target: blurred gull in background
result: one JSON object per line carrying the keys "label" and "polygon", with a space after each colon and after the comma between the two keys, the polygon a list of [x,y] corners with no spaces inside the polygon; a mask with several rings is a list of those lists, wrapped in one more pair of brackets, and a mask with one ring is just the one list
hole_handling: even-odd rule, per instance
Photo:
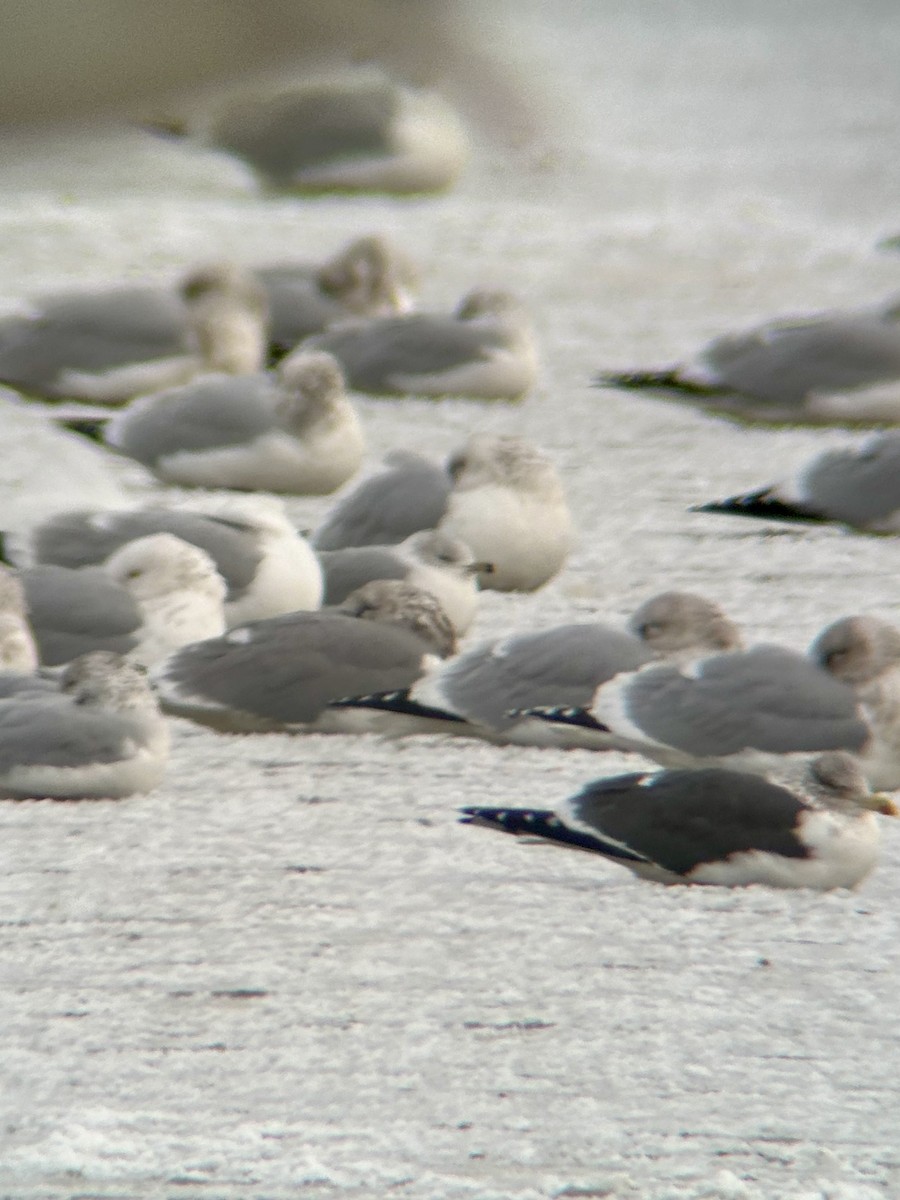
{"label": "blurred gull in background", "polygon": [[857,447],[826,451],[807,464],[793,479],[718,501],[696,506],[695,511],[745,516],[774,520],[844,524],[852,528],[873,533],[900,533],[900,432],[891,431],[874,435]]}
{"label": "blurred gull in background", "polygon": [[359,470],[364,454],[364,436],[356,412],[345,393],[342,372],[331,355],[299,349],[281,361],[275,373],[241,376],[205,375],[184,386],[140,397],[110,420],[104,433],[107,444],[147,466],[162,481],[190,487],[227,488],[297,494],[320,494],[334,491]]}

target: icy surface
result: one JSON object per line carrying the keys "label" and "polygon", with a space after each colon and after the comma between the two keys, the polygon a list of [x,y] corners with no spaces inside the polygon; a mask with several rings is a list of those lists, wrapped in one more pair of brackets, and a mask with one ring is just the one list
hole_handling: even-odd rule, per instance
{"label": "icy surface", "polygon": [[[177,722],[168,782],[149,798],[87,804],[4,804],[0,809],[2,963],[0,1194],[19,1197],[168,1196],[539,1200],[549,1196],[669,1200],[880,1200],[900,1194],[897,882],[900,828],[885,821],[883,863],[856,895],[660,888],[599,860],[456,825],[459,804],[555,804],[597,775],[633,767],[638,760],[449,742],[273,736],[226,738]],[[725,331],[770,315],[875,301],[900,289],[900,259],[875,252],[876,240],[900,229],[900,11],[892,0],[850,6],[833,0],[648,0],[512,1],[479,6],[486,38],[521,63],[563,115],[558,139],[518,157],[485,144],[459,189],[445,198],[417,201],[264,199],[235,163],[131,132],[4,147],[0,172],[0,256],[8,311],[42,290],[175,273],[189,263],[233,253],[248,262],[320,256],[353,235],[382,229],[423,263],[426,304],[446,307],[477,283],[517,289],[533,304],[544,351],[542,382],[521,406],[361,400],[373,460],[399,444],[443,456],[475,429],[520,432],[549,449],[564,475],[581,537],[567,571],[535,596],[486,594],[471,639],[596,615],[612,620],[664,586],[708,591],[755,637],[802,647],[833,618],[862,610],[898,620],[898,541],[687,513],[688,505],[780,478],[822,449],[856,437],[837,430],[747,429],[670,404],[587,387],[596,368],[666,364]],[[135,500],[161,493],[137,468],[114,468],[111,478]],[[59,484],[51,451],[32,488],[35,510]],[[292,501],[297,523],[313,527],[330,501]]]}

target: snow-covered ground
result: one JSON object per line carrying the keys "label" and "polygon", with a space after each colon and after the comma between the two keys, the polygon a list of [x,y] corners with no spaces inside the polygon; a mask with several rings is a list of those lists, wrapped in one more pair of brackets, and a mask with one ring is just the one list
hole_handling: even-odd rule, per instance
{"label": "snow-covered ground", "polygon": [[[533,846],[455,823],[456,807],[479,802],[554,805],[593,777],[633,766],[633,759],[455,743],[267,735],[228,739],[177,722],[168,783],[152,796],[114,804],[6,804],[0,810],[2,962],[0,1194],[18,1197],[169,1196],[521,1200],[583,1196],[649,1200],[869,1200],[900,1195],[897,881],[900,826],[885,821],[883,863],[856,895],[657,888],[593,857]],[[565,477],[581,536],[567,571],[535,597],[487,595],[471,639],[578,617],[623,615],[653,592],[672,585],[711,593],[754,635],[803,647],[826,622],[853,611],[899,618],[897,541],[689,514],[688,505],[782,477],[819,449],[856,437],[837,430],[747,429],[672,405],[587,387],[596,368],[666,364],[719,333],[771,314],[874,301],[900,289],[900,259],[875,251],[877,239],[900,230],[900,14],[892,0],[845,6],[833,0],[644,0],[627,6],[607,0],[500,0],[478,8],[485,39],[520,65],[560,113],[546,147],[516,155],[482,141],[473,168],[451,196],[417,201],[263,199],[241,168],[217,156],[127,133],[4,147],[0,172],[0,260],[7,308],[46,289],[175,272],[189,262],[232,254],[247,262],[321,255],[357,233],[384,230],[423,264],[425,304],[446,307],[474,283],[503,283],[530,299],[545,358],[541,386],[520,406],[361,400],[373,458],[399,444],[446,454],[474,429],[519,431],[550,449]],[[129,464],[102,468],[131,494],[153,494],[156,486]],[[299,525],[313,526],[330,501],[292,501]],[[31,483],[36,499],[56,485],[51,455]]]}

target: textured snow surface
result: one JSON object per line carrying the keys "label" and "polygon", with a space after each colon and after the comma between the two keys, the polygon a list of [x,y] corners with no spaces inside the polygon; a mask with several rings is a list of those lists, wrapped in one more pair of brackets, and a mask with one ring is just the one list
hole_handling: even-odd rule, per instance
{"label": "textured snow surface", "polygon": [[[221,737],[176,721],[171,772],[156,794],[120,803],[0,805],[2,1016],[0,1020],[0,1195],[19,1197],[308,1197],[312,1200],[621,1198],[625,1200],[884,1200],[899,1195],[900,957],[897,917],[900,823],[884,822],[884,861],[855,895],[656,888],[601,860],[456,825],[459,804],[554,805],[598,775],[637,767],[637,758],[494,747],[426,738],[393,745],[370,737]],[[446,308],[474,284],[510,286],[533,304],[545,360],[540,384],[521,406],[360,400],[373,460],[398,445],[445,455],[475,430],[519,432],[548,448],[566,479],[580,537],[568,570],[534,597],[486,594],[470,640],[557,622],[622,616],[655,591],[674,586],[709,592],[756,638],[776,638],[801,649],[830,620],[860,610],[898,620],[898,541],[688,513],[687,506],[783,477],[820,450],[859,437],[839,431],[744,428],[672,405],[586,386],[596,368],[664,365],[717,334],[773,314],[871,302],[900,290],[900,261],[873,248],[900,227],[900,11],[893,2],[685,0],[679,4],[514,0],[480,7],[485,37],[521,63],[564,113],[558,144],[523,157],[486,145],[456,193],[425,201],[264,199],[226,158],[126,133],[5,147],[0,168],[0,260],[8,309],[43,290],[175,273],[191,262],[232,254],[247,262],[320,256],[355,234],[384,230],[424,265],[424,303]],[[111,460],[102,477],[136,501],[162,493],[137,467]],[[51,450],[33,481],[34,510],[60,488]],[[292,501],[298,525],[313,527],[331,501]]]}

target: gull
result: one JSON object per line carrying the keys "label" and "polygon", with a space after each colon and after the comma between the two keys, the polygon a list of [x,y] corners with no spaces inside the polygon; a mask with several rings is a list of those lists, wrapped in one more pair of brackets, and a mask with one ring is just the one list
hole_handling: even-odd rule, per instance
{"label": "gull", "polygon": [[841,618],[825,628],[812,643],[808,654],[815,663],[854,692],[872,732],[872,740],[864,755],[865,769],[874,786],[895,789],[900,788],[900,630],[888,622],[877,617],[860,615]]}
{"label": "gull", "polygon": [[153,533],[169,533],[205,550],[226,582],[225,617],[228,626],[294,611],[321,607],[324,583],[319,561],[306,539],[297,533],[287,515],[283,502],[273,496],[233,496],[199,502],[200,506],[187,509],[153,505],[135,510],[62,512],[32,531],[28,549],[30,561],[72,568],[100,564],[122,545]]}
{"label": "gull", "polygon": [[108,445],[146,465],[162,481],[183,486],[265,491],[296,494],[322,494],[334,491],[358,470],[364,454],[364,436],[356,412],[346,395],[341,370],[331,355],[297,350],[282,361],[274,378],[264,374],[246,376],[208,375],[186,385],[139,398],[108,421],[104,437]]}
{"label": "gull", "polygon": [[133,540],[118,549],[101,567],[68,568],[42,564],[22,570],[21,578],[41,662],[49,666],[61,664],[93,649],[109,649],[127,655],[130,660],[147,667],[179,646],[224,632],[223,604],[226,586],[207,553],[166,532]]}
{"label": "gull", "polygon": [[468,156],[468,143],[462,123],[452,107],[434,93],[399,85],[382,71],[359,69],[276,84],[273,88],[241,91],[181,118],[151,122],[150,129],[188,137],[227,152],[245,161],[265,186],[276,191],[305,192],[385,192],[398,194],[440,191],[449,187],[457,178]]}
{"label": "gull", "polygon": [[877,533],[900,533],[900,431],[890,431],[871,436],[859,446],[827,451],[806,464],[794,478],[720,501],[697,506],[696,511],[738,515],[777,520],[838,523],[863,531]]}
{"label": "gull", "polygon": [[187,276],[179,289],[186,311],[188,352],[119,366],[92,373],[70,368],[63,369],[58,376],[58,390],[65,398],[119,406],[135,397],[182,384],[209,373],[241,376],[261,370],[265,365],[268,348],[268,307],[263,288],[252,274],[232,263],[219,263],[196,269]]}
{"label": "gull", "polygon": [[777,645],[761,645],[698,659],[687,666],[653,663],[601,685],[589,706],[524,711],[557,726],[561,745],[636,751],[668,767],[695,767],[716,764],[765,773],[787,757],[839,749],[861,754],[870,742],[871,732],[852,689],[802,655]]}
{"label": "gull", "polygon": [[556,575],[564,565],[572,545],[573,533],[571,516],[562,483],[553,463],[543,451],[519,436],[481,433],[472,435],[447,464],[453,486],[438,528],[468,544],[475,558],[493,564],[493,571],[480,576],[481,587],[504,591],[535,591]]}
{"label": "gull", "polygon": [[162,780],[170,743],[167,726],[143,673],[111,651],[96,651],[75,659],[62,671],[57,690],[41,695],[13,696],[0,700],[0,796],[7,798],[87,799],[118,798],[151,790]]}
{"label": "gull", "polygon": [[728,886],[765,885],[775,887],[826,890],[855,887],[871,872],[877,861],[879,834],[875,813],[896,816],[898,811],[887,796],[871,792],[855,758],[839,751],[814,758],[800,790],[750,774],[719,768],[672,770],[621,775],[592,782],[557,810],[474,807],[462,808],[464,822],[592,852],[630,868],[640,878],[667,884],[686,883]]}
{"label": "gull", "polygon": [[301,612],[250,623],[176,651],[156,668],[152,675],[164,710],[224,732],[283,730],[298,732],[347,732],[359,727],[352,716],[328,710],[329,703],[343,696],[393,687],[405,687],[455,649],[455,631],[435,598],[430,594],[399,580],[378,580],[365,585],[339,606],[312,612]]}
{"label": "gull", "polygon": [[531,388],[537,375],[537,358],[532,323],[521,302],[508,292],[479,289],[466,294],[453,314],[420,313],[341,324],[308,340],[303,344],[332,353],[342,365],[349,388],[374,395],[459,396],[480,399],[519,399]]}
{"label": "gull", "polygon": [[476,614],[478,602],[478,576],[492,571],[492,564],[476,561],[466,543],[439,530],[424,530],[415,533],[397,545],[353,547],[332,551],[318,551],[324,577],[324,604],[339,604],[356,589],[374,579],[401,579],[435,595],[460,637],[467,631]]}
{"label": "gull", "polygon": [[900,305],[893,299],[880,307],[822,313],[805,318],[776,319],[748,330],[716,338],[687,363],[660,370],[602,373],[595,381],[598,385],[634,389],[648,388],[718,412],[745,419],[796,424],[896,424],[900,416]]}

